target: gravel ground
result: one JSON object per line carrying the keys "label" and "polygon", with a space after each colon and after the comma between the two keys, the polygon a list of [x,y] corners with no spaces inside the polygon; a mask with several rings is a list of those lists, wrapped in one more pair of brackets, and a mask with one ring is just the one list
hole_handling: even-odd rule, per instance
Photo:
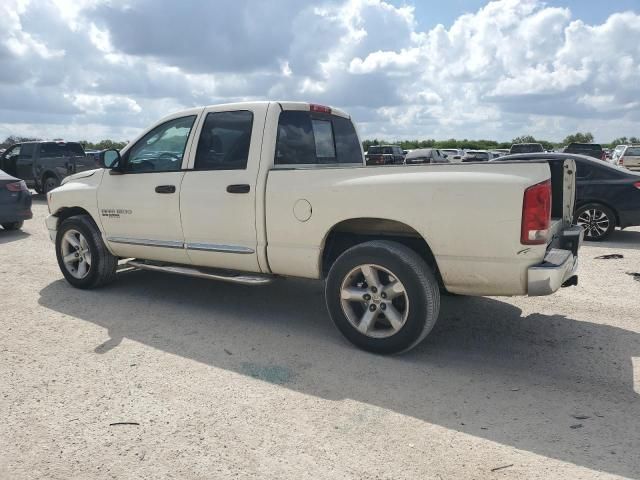
{"label": "gravel ground", "polygon": [[[320,283],[285,279],[264,287],[247,287],[148,272],[123,273],[115,284],[96,291],[74,290],[62,279],[43,222],[47,206],[36,196],[33,218],[20,233],[0,231],[0,295],[2,335],[0,342],[0,479],[192,479],[233,478],[286,479],[608,478],[619,477],[640,478],[640,283],[626,272],[640,272],[640,228],[616,233],[608,243],[586,245],[581,252],[580,285],[548,297],[515,299],[444,297],[438,327],[418,349],[400,357],[379,357],[356,350],[342,339],[325,312]],[[598,260],[596,256],[621,252],[625,259]]]}

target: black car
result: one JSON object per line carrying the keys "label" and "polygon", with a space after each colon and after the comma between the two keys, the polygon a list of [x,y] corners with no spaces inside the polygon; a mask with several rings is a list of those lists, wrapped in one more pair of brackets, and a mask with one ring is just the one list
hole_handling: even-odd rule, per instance
{"label": "black car", "polygon": [[601,160],[606,161],[606,154],[600,144],[584,143],[571,143],[566,147],[564,148],[563,153],[568,153],[584,155],[592,157]]}
{"label": "black car", "polygon": [[380,146],[370,146],[365,157],[366,161],[366,165],[379,165],[402,164],[404,163],[404,155],[403,151],[399,146],[393,145],[384,145]]}
{"label": "black car", "polygon": [[21,228],[25,220],[32,218],[31,206],[32,202],[31,194],[28,189],[24,181],[9,175],[0,169],[0,225],[6,230],[16,230]]}
{"label": "black car", "polygon": [[74,173],[99,167],[96,158],[86,156],[82,145],[76,142],[26,142],[16,144],[6,150],[0,157],[0,168],[9,174],[25,181],[28,187],[33,188],[39,193],[45,193],[59,186],[63,178]]}
{"label": "black car", "polygon": [[616,226],[623,228],[634,226],[640,226],[640,174],[595,159],[584,155],[561,153],[541,153],[531,154],[510,155],[498,158],[492,161],[521,161],[563,159],[573,159],[576,163],[576,210],[575,221],[585,229],[585,240],[603,240],[614,231]]}
{"label": "black car", "polygon": [[535,153],[543,152],[545,151],[543,147],[540,143],[519,143],[517,144],[513,144],[510,149],[509,154]]}

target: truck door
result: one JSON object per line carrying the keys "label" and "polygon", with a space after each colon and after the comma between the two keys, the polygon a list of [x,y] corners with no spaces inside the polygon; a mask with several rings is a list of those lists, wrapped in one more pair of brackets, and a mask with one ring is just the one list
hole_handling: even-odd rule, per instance
{"label": "truck door", "polygon": [[240,107],[232,110],[225,106],[206,108],[198,131],[188,170],[185,174],[180,195],[180,205],[182,224],[187,252],[193,263],[197,265],[257,272],[261,271],[257,255],[256,212],[256,190],[263,132],[268,104],[244,108]]}
{"label": "truck door", "polygon": [[21,147],[16,163],[17,177],[23,179],[31,186],[34,179],[34,160],[33,160],[35,149],[35,144],[31,143],[23,143]]}
{"label": "truck door", "polygon": [[180,222],[180,190],[184,174],[183,167],[188,156],[198,111],[190,115],[180,114],[153,127],[122,154],[122,171],[109,171],[104,173],[98,192],[98,205],[107,243],[114,255],[187,264],[191,263],[184,248],[184,238]]}

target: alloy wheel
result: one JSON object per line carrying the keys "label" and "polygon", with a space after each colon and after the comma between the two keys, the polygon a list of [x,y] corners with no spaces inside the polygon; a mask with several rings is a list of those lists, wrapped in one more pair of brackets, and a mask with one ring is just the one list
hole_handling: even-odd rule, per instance
{"label": "alloy wheel", "polygon": [[610,227],[611,220],[604,211],[595,208],[585,209],[578,217],[577,224],[580,225],[584,229],[586,238],[598,238],[606,234]]}
{"label": "alloy wheel", "polygon": [[371,338],[387,338],[397,333],[406,323],[409,311],[409,299],[406,289],[395,274],[386,268],[373,264],[365,264],[354,267],[344,278],[340,289],[341,305],[344,314],[353,327],[361,333]]}
{"label": "alloy wheel", "polygon": [[70,229],[63,235],[60,246],[64,265],[68,272],[74,277],[78,279],[86,278],[90,270],[92,259],[89,245],[84,236],[78,230]]}

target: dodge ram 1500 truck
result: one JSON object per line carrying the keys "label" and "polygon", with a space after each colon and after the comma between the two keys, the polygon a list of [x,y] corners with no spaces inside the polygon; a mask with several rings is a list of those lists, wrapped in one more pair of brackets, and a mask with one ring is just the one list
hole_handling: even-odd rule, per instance
{"label": "dodge ram 1500 truck", "polygon": [[254,285],[267,283],[278,277],[300,277],[324,280],[328,312],[339,330],[356,346],[378,353],[395,353],[409,350],[427,336],[438,318],[441,290],[464,295],[547,295],[576,282],[577,256],[583,229],[572,226],[575,191],[575,163],[571,160],[556,162],[494,162],[366,167],[357,132],[349,116],[340,109],[299,102],[250,102],[195,108],[167,116],[120,151],[109,150],[102,153],[103,168],[72,175],[48,195],[50,215],[46,221],[63,276],[76,288],[95,288],[115,279],[118,265]]}

